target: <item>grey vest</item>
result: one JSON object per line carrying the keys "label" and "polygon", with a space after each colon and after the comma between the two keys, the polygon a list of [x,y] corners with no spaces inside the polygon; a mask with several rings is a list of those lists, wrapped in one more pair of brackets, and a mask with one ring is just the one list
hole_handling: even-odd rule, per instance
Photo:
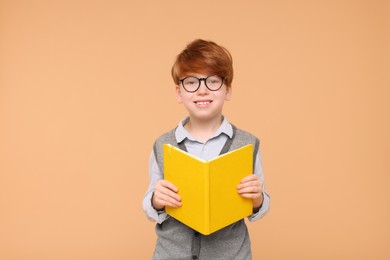
{"label": "grey vest", "polygon": [[[252,259],[249,235],[244,219],[238,221],[226,227],[207,236],[201,234],[197,232],[173,218],[169,217],[162,223],[156,225],[157,241],[153,259],[158,260],[188,260],[192,259],[211,260],[248,260]],[[239,129],[233,126],[233,137],[228,139],[220,153],[221,154],[237,149],[248,144],[254,144],[253,164],[259,148],[259,140],[254,136],[249,133]],[[163,172],[163,144],[167,143],[180,148],[186,151],[184,143],[177,143],[175,136],[175,128],[159,137],[154,144],[154,153],[161,172]]]}

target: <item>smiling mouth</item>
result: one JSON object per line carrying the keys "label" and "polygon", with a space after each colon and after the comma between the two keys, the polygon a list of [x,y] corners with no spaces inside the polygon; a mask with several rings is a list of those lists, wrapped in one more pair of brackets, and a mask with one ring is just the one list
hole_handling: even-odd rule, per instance
{"label": "smiling mouth", "polygon": [[207,105],[213,102],[211,101],[195,101],[194,103],[198,105]]}

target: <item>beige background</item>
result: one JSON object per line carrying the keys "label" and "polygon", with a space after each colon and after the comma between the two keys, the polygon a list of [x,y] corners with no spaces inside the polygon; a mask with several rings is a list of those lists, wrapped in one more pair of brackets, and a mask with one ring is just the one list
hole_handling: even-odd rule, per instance
{"label": "beige background", "polygon": [[232,122],[260,137],[267,186],[272,198],[271,211],[263,220],[248,224],[251,233],[254,259],[390,259],[390,217],[389,165],[390,71],[390,8],[389,1],[233,1],[54,1],[2,0],[0,7],[0,259],[35,260],[150,259],[155,243],[154,224],[146,219],[140,204],[148,183],[147,164],[153,141],[160,134],[174,127],[185,114],[185,110],[175,101],[170,69],[176,54],[195,38],[211,39],[228,48],[234,57],[235,74],[233,99],[226,106],[225,113]]}

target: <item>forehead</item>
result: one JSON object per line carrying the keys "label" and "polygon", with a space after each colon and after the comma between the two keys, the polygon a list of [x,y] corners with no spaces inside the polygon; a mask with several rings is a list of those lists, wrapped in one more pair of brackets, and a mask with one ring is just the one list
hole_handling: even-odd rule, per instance
{"label": "forehead", "polygon": [[194,77],[201,78],[205,78],[209,76],[210,76],[210,75],[202,73],[188,73],[183,77]]}
{"label": "forehead", "polygon": [[183,78],[191,76],[201,78],[203,78],[216,75],[219,76],[215,71],[211,70],[191,70],[193,71],[184,72],[182,73],[180,78]]}

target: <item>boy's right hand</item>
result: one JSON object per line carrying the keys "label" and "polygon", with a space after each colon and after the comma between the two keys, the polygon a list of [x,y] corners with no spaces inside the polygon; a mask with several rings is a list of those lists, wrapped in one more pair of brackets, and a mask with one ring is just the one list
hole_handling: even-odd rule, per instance
{"label": "boy's right hand", "polygon": [[177,194],[178,190],[178,188],[171,183],[165,180],[161,180],[156,183],[154,190],[154,193],[152,199],[152,206],[157,210],[162,210],[167,206],[176,208],[181,206],[181,197]]}

